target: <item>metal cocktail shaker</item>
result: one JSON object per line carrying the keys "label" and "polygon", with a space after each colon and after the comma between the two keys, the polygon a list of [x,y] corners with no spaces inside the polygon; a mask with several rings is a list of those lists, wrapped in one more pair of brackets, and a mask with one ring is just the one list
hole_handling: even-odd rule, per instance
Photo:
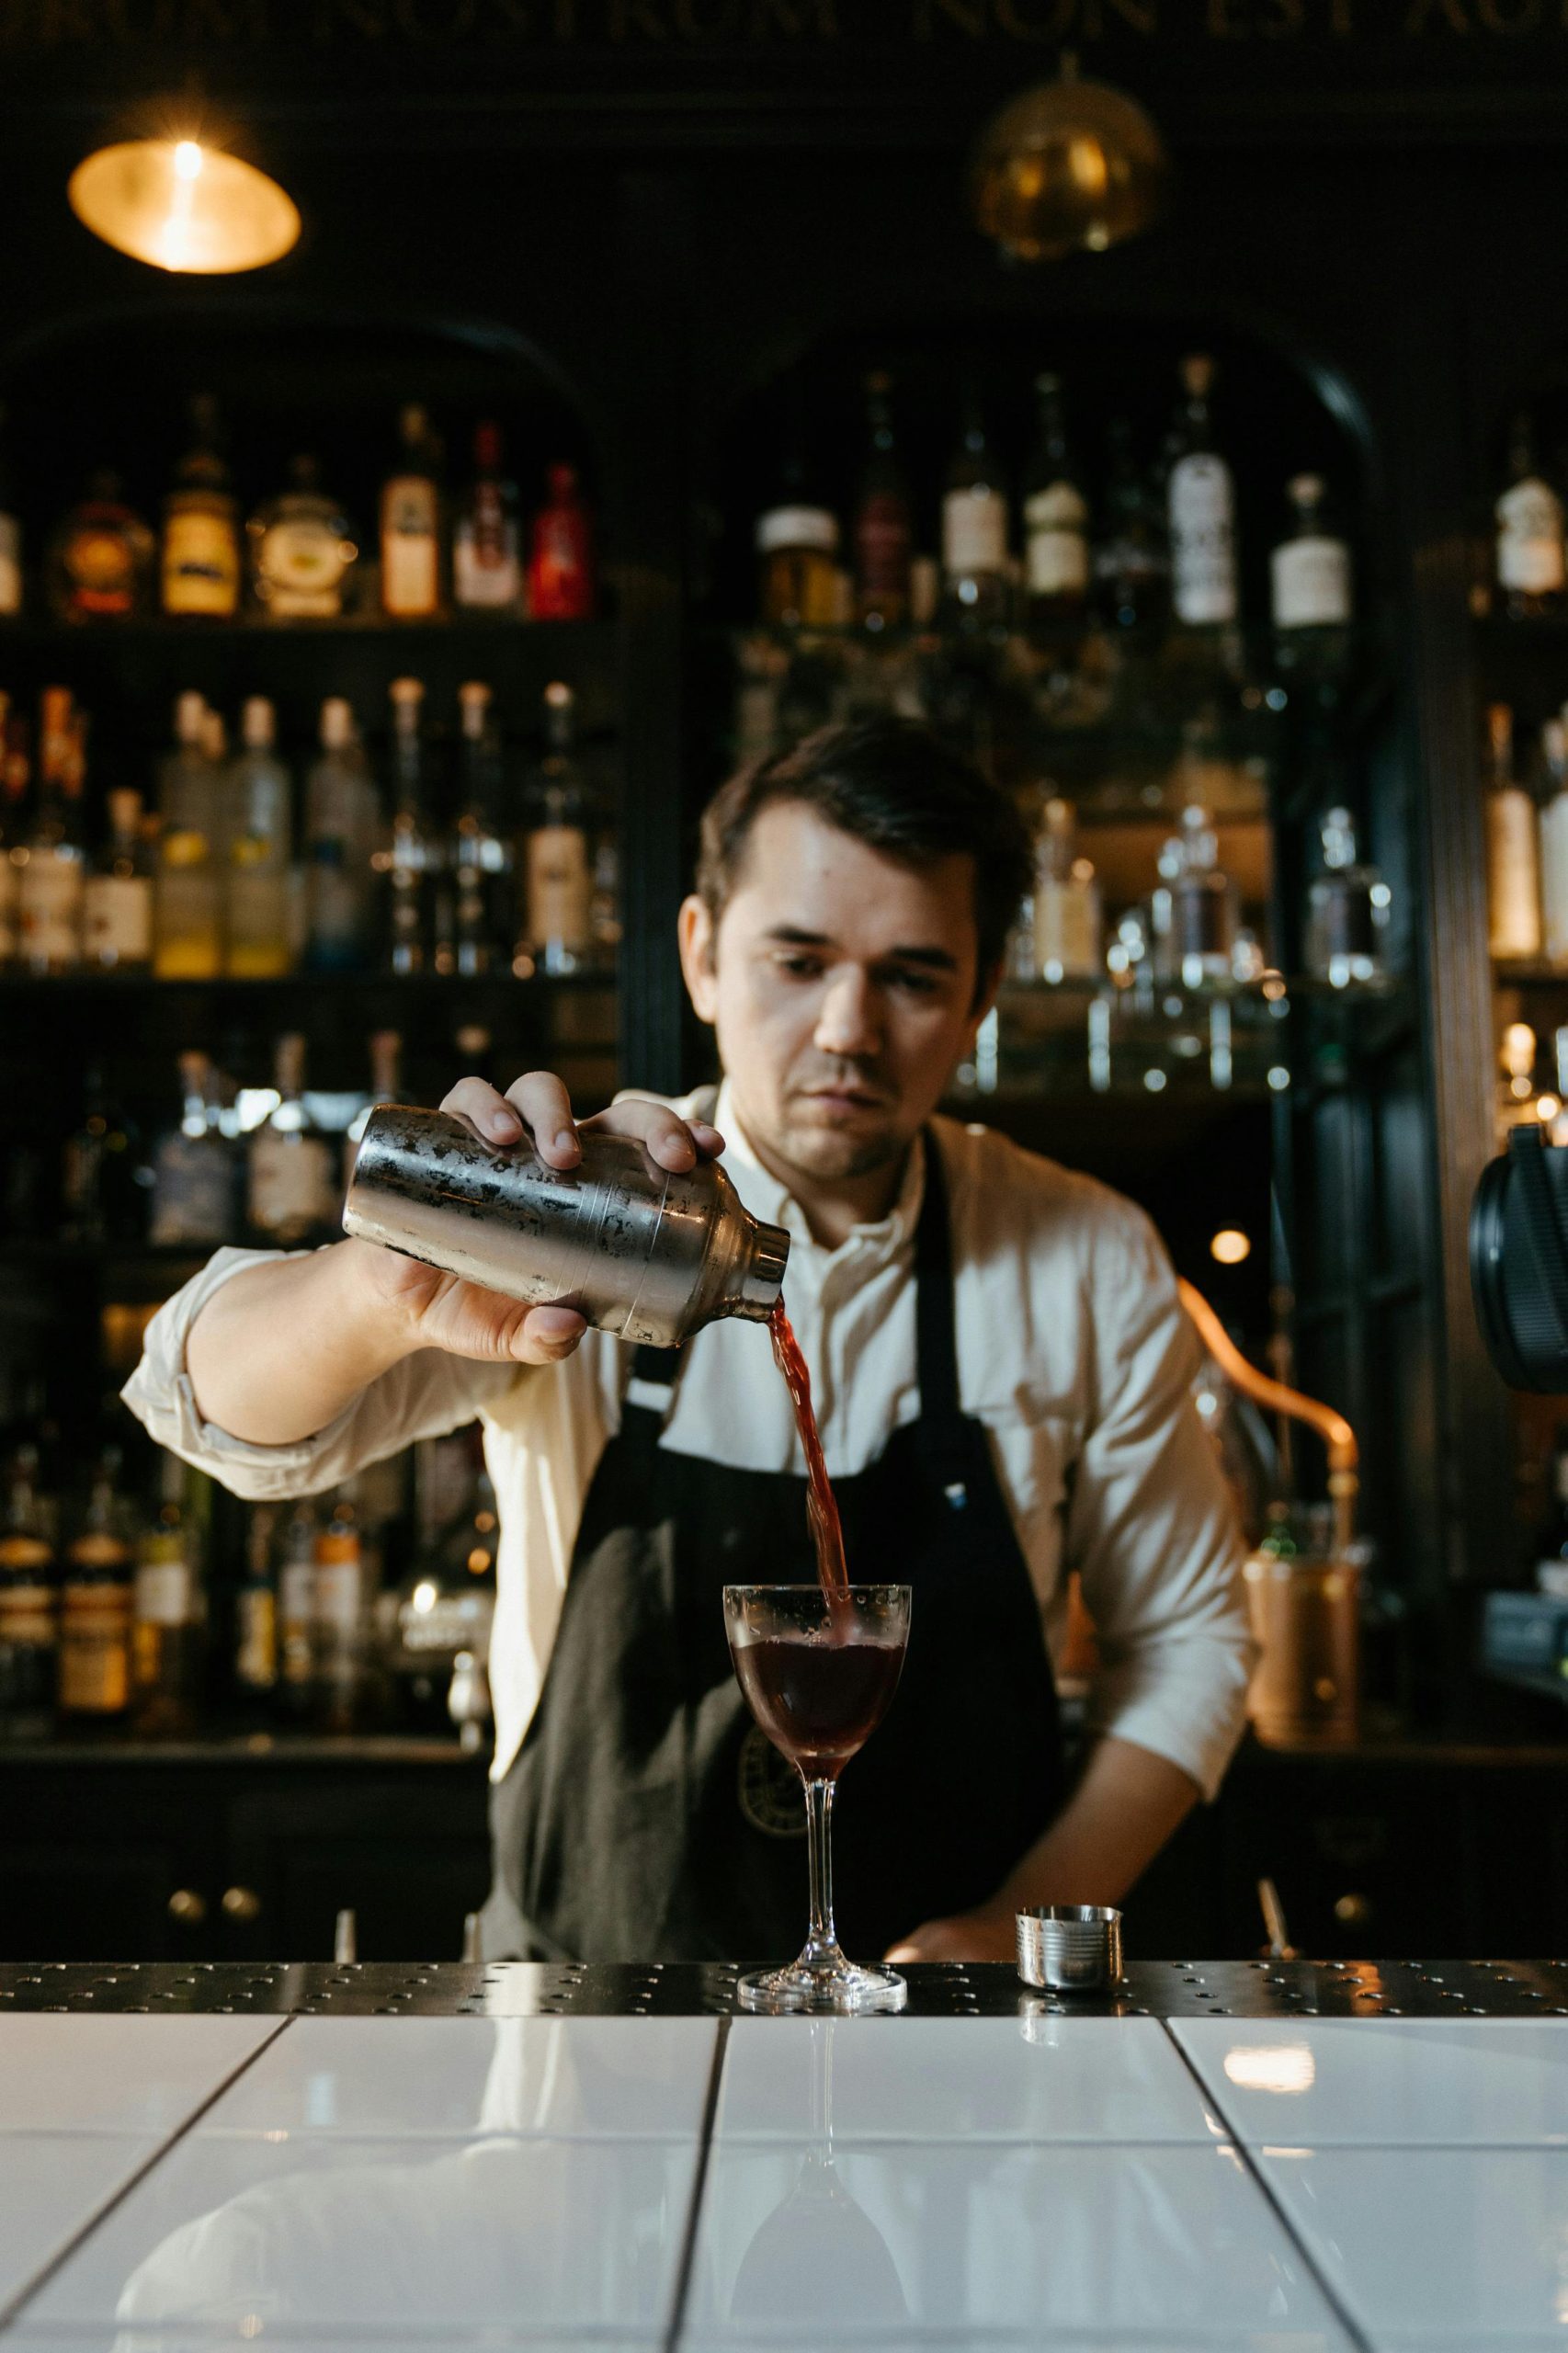
{"label": "metal cocktail shaker", "polygon": [[366,1125],[344,1211],[344,1230],[529,1304],[569,1304],[590,1324],[634,1343],[676,1346],[705,1324],[728,1314],[765,1322],[780,1292],[790,1245],[787,1233],[751,1217],[722,1166],[705,1162],[682,1174],[662,1168],[635,1140],[608,1134],[584,1133],[579,1165],[563,1172],[544,1164],[528,1135],[512,1146],[493,1145],[456,1115],[398,1106],[381,1106]]}

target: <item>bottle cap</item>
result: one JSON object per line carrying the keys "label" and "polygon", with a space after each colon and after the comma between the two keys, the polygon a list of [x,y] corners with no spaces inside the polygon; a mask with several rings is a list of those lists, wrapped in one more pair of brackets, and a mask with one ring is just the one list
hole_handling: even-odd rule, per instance
{"label": "bottle cap", "polygon": [[426,691],[423,682],[411,676],[402,676],[391,682],[388,691],[396,717],[401,720],[410,715],[416,720]]}
{"label": "bottle cap", "polygon": [[[472,741],[483,736],[493,690],[488,684],[479,681],[468,681],[460,686],[459,692],[462,731],[465,737]],[[553,690],[547,688],[547,699]]]}
{"label": "bottle cap", "polygon": [[211,710],[204,712],[200,738],[201,750],[209,759],[215,762],[223,760],[227,754],[227,732],[225,722],[221,713]]}
{"label": "bottle cap", "polygon": [[1181,362],[1181,380],[1190,398],[1205,400],[1211,390],[1215,373],[1215,364],[1210,355],[1194,354],[1187,356]]}
{"label": "bottle cap", "polygon": [[182,692],[176,699],[175,709],[175,731],[176,738],[182,745],[191,745],[200,742],[202,723],[207,708],[205,699],[199,691],[191,689]]}
{"label": "bottle cap", "polygon": [[1315,473],[1304,472],[1292,477],[1287,486],[1287,494],[1291,502],[1298,506],[1315,506],[1323,500],[1325,493],[1325,484],[1323,477]]}
{"label": "bottle cap", "polygon": [[271,700],[267,697],[253,696],[244,700],[242,714],[242,740],[248,749],[270,749],[275,742],[275,711]]}
{"label": "bottle cap", "polygon": [[348,748],[354,741],[354,722],[352,707],[345,698],[329,696],[322,704],[320,722],[320,739],[324,748],[336,750]]}
{"label": "bottle cap", "polygon": [[839,541],[839,528],[836,518],[824,508],[803,506],[788,506],[770,508],[757,519],[756,542],[758,552],[765,554],[790,548],[800,548],[828,554],[835,553]]}
{"label": "bottle cap", "polygon": [[136,789],[120,787],[113,790],[108,794],[108,804],[112,827],[117,834],[123,835],[137,832],[142,812],[142,796]]}

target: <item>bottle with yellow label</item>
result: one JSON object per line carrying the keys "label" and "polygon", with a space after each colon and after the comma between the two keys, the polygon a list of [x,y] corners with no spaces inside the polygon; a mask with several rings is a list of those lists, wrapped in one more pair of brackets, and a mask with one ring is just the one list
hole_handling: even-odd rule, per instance
{"label": "bottle with yellow label", "polygon": [[243,579],[240,516],[222,450],[217,405],[209,394],[197,394],[190,403],[192,443],[176,468],[174,485],[165,502],[161,579],[163,610],[172,616],[232,619],[238,610]]}
{"label": "bottle with yellow label", "polygon": [[160,1477],[161,1502],[138,1547],[133,1595],[131,1712],[133,1731],[146,1738],[185,1737],[197,1728],[204,1663],[205,1613],[199,1559],[199,1533],[186,1505],[186,1466],[176,1456],[165,1454]]}
{"label": "bottle with yellow label", "polygon": [[98,1460],[79,1528],[67,1551],[62,1583],[58,1689],[61,1718],[70,1730],[112,1730],[124,1724],[130,1704],[133,1560],[126,1526],[126,1507],[119,1488],[121,1456],[118,1447],[108,1447]]}
{"label": "bottle with yellow label", "polygon": [[38,1448],[28,1442],[17,1448],[8,1468],[4,1503],[0,1507],[0,1740],[44,1738],[52,1727],[57,1676],[58,1617],[55,1549],[50,1510],[40,1492]]}
{"label": "bottle with yellow label", "polygon": [[223,893],[222,802],[225,760],[222,721],[209,711],[200,695],[188,691],[178,698],[176,713],[176,744],[161,766],[159,793],[162,825],[155,882],[153,972],[159,979],[206,979],[217,977],[222,970]]}

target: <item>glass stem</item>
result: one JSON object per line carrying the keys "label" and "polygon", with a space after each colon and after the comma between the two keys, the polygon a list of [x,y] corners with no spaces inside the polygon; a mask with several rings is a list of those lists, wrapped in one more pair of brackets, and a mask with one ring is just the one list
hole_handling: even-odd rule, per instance
{"label": "glass stem", "polygon": [[838,1951],[833,1912],[831,1843],[831,1819],[835,1785],[832,1779],[811,1779],[806,1784],[811,1923],[807,1952],[827,1954]]}

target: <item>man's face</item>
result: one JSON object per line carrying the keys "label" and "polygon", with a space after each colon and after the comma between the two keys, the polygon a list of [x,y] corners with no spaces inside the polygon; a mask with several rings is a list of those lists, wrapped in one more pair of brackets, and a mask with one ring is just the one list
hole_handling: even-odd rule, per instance
{"label": "man's face", "polygon": [[956,1064],[970,1049],[983,1006],[977,1006],[973,860],[957,853],[918,869],[893,860],[832,825],[801,802],[779,801],[766,807],[755,823],[716,938],[700,901],[686,901],[680,928],[683,966],[695,1007],[716,1029],[722,1061],[751,1142],[776,1165],[827,1184],[867,1176],[899,1159],[938,1101]]}

